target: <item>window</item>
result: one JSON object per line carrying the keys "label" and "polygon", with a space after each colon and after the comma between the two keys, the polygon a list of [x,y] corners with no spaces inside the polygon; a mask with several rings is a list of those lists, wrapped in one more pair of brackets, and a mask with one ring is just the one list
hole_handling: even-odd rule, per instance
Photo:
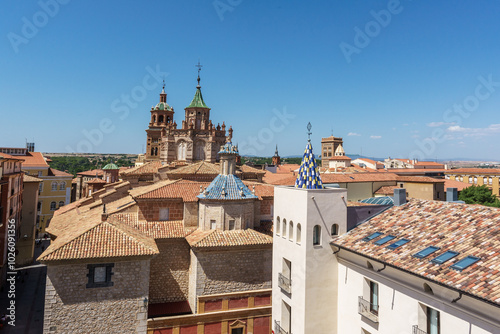
{"label": "window", "polygon": [[299,222],[297,225],[296,237],[296,241],[299,245],[301,242],[301,225]]}
{"label": "window", "polygon": [[433,246],[429,246],[423,250],[413,255],[414,257],[419,258],[424,258],[440,249],[440,248]]}
{"label": "window", "polygon": [[321,243],[321,227],[319,225],[315,225],[313,229],[313,245],[320,245]]}
{"label": "window", "polygon": [[279,235],[281,231],[280,228],[281,228],[280,224],[280,220],[279,215],[276,220],[276,224],[275,229],[276,234]]}
{"label": "window", "polygon": [[39,185],[39,192],[40,194],[43,190],[43,182],[40,182]]}
{"label": "window", "polygon": [[427,307],[427,334],[439,334],[440,332],[440,316],[439,311],[436,310],[429,307]]}
{"label": "window", "polygon": [[234,230],[235,228],[235,220],[229,220],[229,230]]}
{"label": "window", "polygon": [[42,175],[42,171],[38,171],[38,177],[41,177]]}
{"label": "window", "polygon": [[59,201],[58,205],[59,204],[58,206],[60,207],[63,207],[65,203],[63,202],[65,201]]}
{"label": "window", "polygon": [[409,242],[411,240],[405,239],[401,239],[394,243],[390,244],[387,248],[393,250]]}
{"label": "window", "polygon": [[51,186],[51,190],[53,191],[57,191],[57,182],[52,182]]}
{"label": "window", "polygon": [[473,178],[471,175],[469,178],[469,183],[473,183]]}
{"label": "window", "polygon": [[379,246],[384,244],[396,238],[396,237],[392,235],[389,235],[373,243],[376,245],[380,245]]}
{"label": "window", "polygon": [[379,306],[379,300],[378,283],[372,282],[374,281],[370,281],[370,311],[375,314],[378,314]]}
{"label": "window", "polygon": [[241,328],[232,328],[231,330],[231,334],[244,334],[243,330],[245,329],[243,328],[239,327]]}
{"label": "window", "polygon": [[56,203],[54,200],[52,203],[51,201],[50,208],[51,211],[55,211],[56,209]]}
{"label": "window", "polygon": [[159,221],[168,221],[169,219],[169,208],[160,208],[159,211]]}
{"label": "window", "polygon": [[337,236],[339,232],[338,230],[339,228],[338,224],[333,224],[331,230],[331,236]]}
{"label": "window", "polygon": [[111,263],[112,264],[91,264],[87,265],[87,269],[89,270],[87,275],[88,279],[87,288],[93,288],[113,286],[113,281],[112,283],[111,278],[112,274],[113,276],[112,269],[115,265]]}
{"label": "window", "polygon": [[283,227],[282,234],[283,238],[286,238],[287,226],[286,219],[283,219]]}
{"label": "window", "polygon": [[438,264],[441,264],[445,262],[458,255],[459,253],[452,251],[448,251],[444,253],[433,259],[431,262]]}
{"label": "window", "polygon": [[370,241],[378,237],[384,233],[378,232],[376,232],[362,239],[362,241]]}
{"label": "window", "polygon": [[41,211],[42,203],[43,202],[38,202],[37,207],[37,211],[40,212]]}
{"label": "window", "polygon": [[472,256],[467,256],[467,257],[459,261],[451,266],[452,269],[458,270],[460,271],[468,267],[476,262],[480,260],[480,258]]}
{"label": "window", "polygon": [[215,230],[216,228],[216,220],[210,220],[210,229]]}
{"label": "window", "polygon": [[292,241],[293,239],[293,221],[290,221],[289,226],[289,240]]}
{"label": "window", "polygon": [[59,190],[65,190],[66,188],[66,184],[65,182],[61,182],[59,185]]}

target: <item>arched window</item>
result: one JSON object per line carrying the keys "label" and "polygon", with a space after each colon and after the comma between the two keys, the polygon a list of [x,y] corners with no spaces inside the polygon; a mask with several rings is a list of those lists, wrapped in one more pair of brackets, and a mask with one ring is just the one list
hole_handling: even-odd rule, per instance
{"label": "arched window", "polygon": [[296,237],[296,241],[299,245],[301,242],[301,225],[299,222],[297,225]]}
{"label": "arched window", "polygon": [[321,243],[321,227],[319,225],[315,225],[313,229],[313,245],[320,245]]}
{"label": "arched window", "polygon": [[154,114],[152,117],[152,122],[155,123],[156,123],[156,117]]}
{"label": "arched window", "polygon": [[166,119],[167,123],[170,123],[170,116],[167,116]]}
{"label": "arched window", "polygon": [[483,183],[485,186],[488,182],[488,179],[489,178],[485,177],[483,179]]}
{"label": "arched window", "polygon": [[278,236],[279,235],[281,231],[280,230],[281,226],[280,228],[280,220],[279,215],[276,220],[275,232]]}
{"label": "arched window", "polygon": [[165,116],[161,115],[159,117],[159,123],[163,123],[164,119],[164,117]]}
{"label": "arched window", "polygon": [[64,205],[64,201],[59,201],[59,207],[65,206]]}
{"label": "arched window", "polygon": [[477,184],[477,177],[474,177],[474,184]]}
{"label": "arched window", "polygon": [[460,181],[463,181],[463,176],[460,176]]}
{"label": "arched window", "polygon": [[59,190],[65,190],[66,186],[66,183],[65,182],[61,182],[59,185]]}
{"label": "arched window", "polygon": [[155,155],[154,154],[154,148],[151,148],[151,156]]}
{"label": "arched window", "polygon": [[290,221],[289,226],[289,240],[292,241],[293,239],[293,221]]}
{"label": "arched window", "polygon": [[51,190],[53,191],[57,191],[57,182],[52,182],[51,186]]}
{"label": "arched window", "polygon": [[155,151],[154,155],[157,156],[158,154],[158,149],[156,146],[154,150],[155,150]]}
{"label": "arched window", "polygon": [[489,185],[492,185],[492,177],[489,177],[488,182]]}
{"label": "arched window", "polygon": [[469,183],[473,183],[473,178],[471,175],[469,178]]}
{"label": "arched window", "polygon": [[50,209],[51,211],[55,211],[56,209],[56,202],[54,201],[52,201],[50,205]]}
{"label": "arched window", "polygon": [[337,224],[333,224],[331,230],[331,236],[337,236],[339,233],[339,225]]}
{"label": "arched window", "polygon": [[282,235],[285,239],[286,238],[287,228],[287,226],[286,219],[283,219],[283,224]]}

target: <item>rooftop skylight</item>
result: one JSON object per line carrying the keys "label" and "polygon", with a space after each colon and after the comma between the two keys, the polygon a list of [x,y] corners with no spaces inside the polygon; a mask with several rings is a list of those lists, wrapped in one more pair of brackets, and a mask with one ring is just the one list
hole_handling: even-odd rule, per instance
{"label": "rooftop skylight", "polygon": [[389,249],[393,250],[409,242],[411,240],[406,239],[402,239],[393,243],[386,247]]}
{"label": "rooftop skylight", "polygon": [[430,246],[415,254],[414,253],[414,257],[419,258],[424,258],[440,249],[439,247],[431,246]]}
{"label": "rooftop skylight", "polygon": [[382,245],[389,241],[390,241],[396,238],[396,237],[392,235],[389,235],[373,243],[377,245]]}
{"label": "rooftop skylight", "polygon": [[370,241],[378,237],[384,233],[378,232],[376,232],[362,239],[364,241]]}
{"label": "rooftop skylight", "polygon": [[462,270],[468,267],[476,262],[480,260],[480,258],[472,256],[469,256],[465,258],[450,266],[450,268],[461,271]]}
{"label": "rooftop skylight", "polygon": [[445,262],[458,255],[459,253],[457,252],[451,251],[447,251],[430,261],[437,264],[441,264]]}

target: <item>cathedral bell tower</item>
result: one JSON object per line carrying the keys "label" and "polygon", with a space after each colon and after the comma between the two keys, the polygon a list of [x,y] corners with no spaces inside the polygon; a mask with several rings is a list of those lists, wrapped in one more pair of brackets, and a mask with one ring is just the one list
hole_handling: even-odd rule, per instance
{"label": "cathedral bell tower", "polygon": [[202,65],[198,63],[198,74],[196,90],[195,95],[193,99],[189,105],[185,109],[185,121],[183,121],[182,128],[184,129],[205,130],[209,130],[210,118],[210,109],[205,103],[201,92],[200,79],[200,72]]}

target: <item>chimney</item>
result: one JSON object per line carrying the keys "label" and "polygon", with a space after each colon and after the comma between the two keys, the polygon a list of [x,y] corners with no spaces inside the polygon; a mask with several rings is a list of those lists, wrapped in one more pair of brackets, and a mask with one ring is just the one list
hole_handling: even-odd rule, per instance
{"label": "chimney", "polygon": [[406,202],[406,189],[404,188],[395,188],[394,191],[394,198],[393,196],[395,206],[400,206],[405,204]]}
{"label": "chimney", "polygon": [[447,188],[446,193],[446,201],[449,202],[454,202],[458,201],[458,189],[456,188]]}
{"label": "chimney", "polygon": [[101,215],[101,221],[106,221],[108,217],[108,215],[106,211],[106,206],[104,203],[103,207],[103,211]]}

